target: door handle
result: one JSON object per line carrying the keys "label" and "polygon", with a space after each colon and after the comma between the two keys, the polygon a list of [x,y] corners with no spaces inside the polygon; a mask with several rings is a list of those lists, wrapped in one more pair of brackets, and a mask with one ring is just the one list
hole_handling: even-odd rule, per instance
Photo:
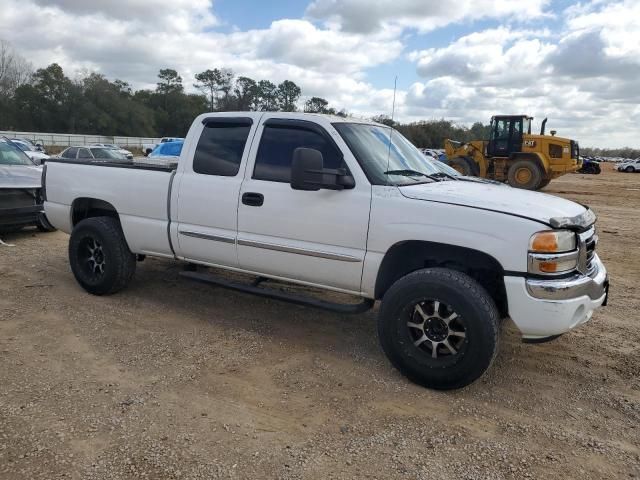
{"label": "door handle", "polygon": [[258,207],[263,205],[264,201],[264,197],[263,194],[252,192],[247,192],[242,195],[242,203],[249,206],[254,206]]}

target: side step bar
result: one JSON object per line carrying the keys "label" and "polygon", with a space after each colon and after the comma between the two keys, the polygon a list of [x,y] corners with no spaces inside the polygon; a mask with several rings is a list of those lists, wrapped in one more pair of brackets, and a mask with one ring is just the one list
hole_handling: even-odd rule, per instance
{"label": "side step bar", "polygon": [[354,314],[366,312],[373,307],[374,301],[370,299],[364,299],[361,303],[355,304],[344,304],[329,302],[314,298],[300,295],[292,294],[277,290],[257,287],[257,285],[266,280],[264,277],[258,277],[254,284],[250,285],[229,281],[221,278],[214,275],[192,271],[183,271],[179,274],[184,277],[198,282],[216,285],[222,287],[252,294],[263,297],[286,301],[292,303],[331,311],[344,314]]}

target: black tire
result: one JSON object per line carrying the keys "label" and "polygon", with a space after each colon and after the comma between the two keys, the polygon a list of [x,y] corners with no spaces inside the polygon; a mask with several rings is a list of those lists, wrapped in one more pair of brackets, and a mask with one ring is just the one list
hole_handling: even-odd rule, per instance
{"label": "black tire", "polygon": [[475,176],[479,175],[476,163],[471,159],[467,157],[457,157],[450,160],[449,165],[461,174],[465,176]]}
{"label": "black tire", "polygon": [[45,214],[43,212],[38,218],[36,225],[39,231],[44,232],[51,232],[56,231],[56,229],[48,220]]}
{"label": "black tire", "polygon": [[[437,389],[452,389],[464,387],[479,378],[491,365],[497,353],[500,318],[496,305],[484,288],[468,275],[457,271],[441,268],[429,268],[413,272],[395,282],[383,297],[378,320],[378,333],[382,348],[393,365],[410,380],[425,387]],[[464,338],[459,337],[460,331],[455,336],[457,343],[454,347],[456,353],[450,352],[440,341],[434,342],[428,335],[444,333],[428,329],[438,326],[439,318],[446,322],[447,342],[455,337],[451,334],[454,329],[464,329]],[[444,307],[444,315],[454,312],[457,316],[453,319],[442,319]],[[422,319],[422,330],[415,328],[415,318]],[[433,311],[429,310],[428,304],[434,306]],[[436,300],[441,307],[436,310]],[[420,305],[422,309],[418,312],[416,305]],[[460,322],[453,328],[453,322]],[[428,320],[423,314],[430,315]],[[437,353],[434,359],[434,347]],[[422,339],[422,343],[415,345]]]}
{"label": "black tire", "polygon": [[88,292],[95,295],[107,295],[115,293],[126,287],[134,275],[136,266],[136,257],[129,249],[118,220],[110,217],[93,217],[81,221],[73,229],[69,244],[69,260],[74,275],[79,284]]}
{"label": "black tire", "polygon": [[508,182],[512,187],[530,190],[535,190],[539,189],[543,178],[543,173],[540,167],[535,162],[525,159],[513,161],[508,171]]}
{"label": "black tire", "polygon": [[625,172],[630,173],[634,172],[634,168],[631,166],[629,166],[625,168]]}
{"label": "black tire", "polygon": [[543,179],[538,187],[538,189],[541,189],[547,186],[551,181],[551,179]]}

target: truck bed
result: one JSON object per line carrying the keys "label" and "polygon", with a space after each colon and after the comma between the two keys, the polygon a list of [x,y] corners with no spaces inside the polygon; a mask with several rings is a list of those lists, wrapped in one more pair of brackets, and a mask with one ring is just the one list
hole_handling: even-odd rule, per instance
{"label": "truck bed", "polygon": [[133,253],[173,257],[168,231],[170,216],[170,189],[175,168],[158,165],[143,165],[126,162],[83,161],[62,159],[51,159],[46,162],[45,178],[46,192],[45,210],[50,221],[58,228],[68,233],[74,228],[73,211],[80,205],[84,208],[93,208],[93,199],[100,199],[99,209],[110,208],[117,213],[130,249]]}
{"label": "truck bed", "polygon": [[61,158],[48,158],[45,163],[62,163],[95,166],[143,170],[147,170],[171,172],[175,170],[178,166],[168,164],[145,162],[130,160],[119,162],[112,161],[90,160],[67,159]]}

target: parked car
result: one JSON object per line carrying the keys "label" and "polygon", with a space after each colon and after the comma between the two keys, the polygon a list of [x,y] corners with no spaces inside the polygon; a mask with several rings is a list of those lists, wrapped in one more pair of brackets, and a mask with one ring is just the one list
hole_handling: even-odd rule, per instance
{"label": "parked car", "polygon": [[580,169],[575,173],[590,174],[601,174],[601,168],[598,161],[594,159],[584,157],[586,158],[582,158],[582,165]]}
{"label": "parked car", "polygon": [[49,158],[49,155],[38,149],[30,142],[22,140],[16,139],[9,140],[20,149],[32,160],[38,165],[43,164],[45,160]]}
{"label": "parked car", "polygon": [[101,147],[111,149],[116,151],[121,154],[126,158],[131,159],[133,159],[133,153],[130,151],[119,146],[115,144],[94,143],[89,146],[94,147]]}
{"label": "parked car", "polygon": [[[401,134],[384,125],[351,118],[282,112],[227,112],[202,114],[191,125],[178,167],[112,166],[97,167],[58,160],[46,162],[46,212],[54,226],[70,234],[69,259],[74,277],[88,293],[107,296],[125,288],[134,276],[137,261],[149,255],[256,275],[256,282],[244,284],[203,271],[182,271],[184,278],[343,313],[361,313],[379,301],[378,332],[382,347],[393,365],[410,379],[425,386],[441,389],[459,388],[473,382],[489,368],[496,356],[501,318],[511,317],[526,342],[546,342],[588,321],[595,309],[607,302],[608,283],[607,271],[596,253],[595,214],[587,207],[556,196],[445,175]],[[338,304],[263,286],[271,278],[360,297],[361,303]]]}
{"label": "parked car", "polygon": [[160,143],[152,152],[148,154],[148,157],[154,158],[155,157],[175,157],[176,159],[180,156],[184,142],[184,140],[169,141],[171,142]]}
{"label": "parked car", "polygon": [[150,144],[143,144],[142,147],[143,152],[145,155],[149,155],[157,146],[163,143],[178,141],[184,141],[184,138],[176,137],[162,137],[159,142]]}
{"label": "parked car", "polygon": [[635,172],[640,172],[640,158],[635,160],[630,160],[622,162],[617,165],[617,169],[618,171],[630,173]]}
{"label": "parked car", "polygon": [[81,146],[72,146],[67,148],[60,153],[59,158],[68,159],[74,159],[88,161],[122,162],[127,163],[131,162],[126,157],[114,149],[108,148],[91,146],[87,147]]}
{"label": "parked car", "polygon": [[38,151],[46,154],[47,153],[42,143],[32,141],[28,139],[20,138],[11,138],[10,140],[14,141],[16,140],[27,143],[34,151]]}
{"label": "parked car", "polygon": [[48,221],[44,213],[42,190],[42,167],[38,166],[19,148],[13,142],[0,138],[0,232],[16,231],[28,226],[35,226],[42,231],[51,231],[56,230]]}

